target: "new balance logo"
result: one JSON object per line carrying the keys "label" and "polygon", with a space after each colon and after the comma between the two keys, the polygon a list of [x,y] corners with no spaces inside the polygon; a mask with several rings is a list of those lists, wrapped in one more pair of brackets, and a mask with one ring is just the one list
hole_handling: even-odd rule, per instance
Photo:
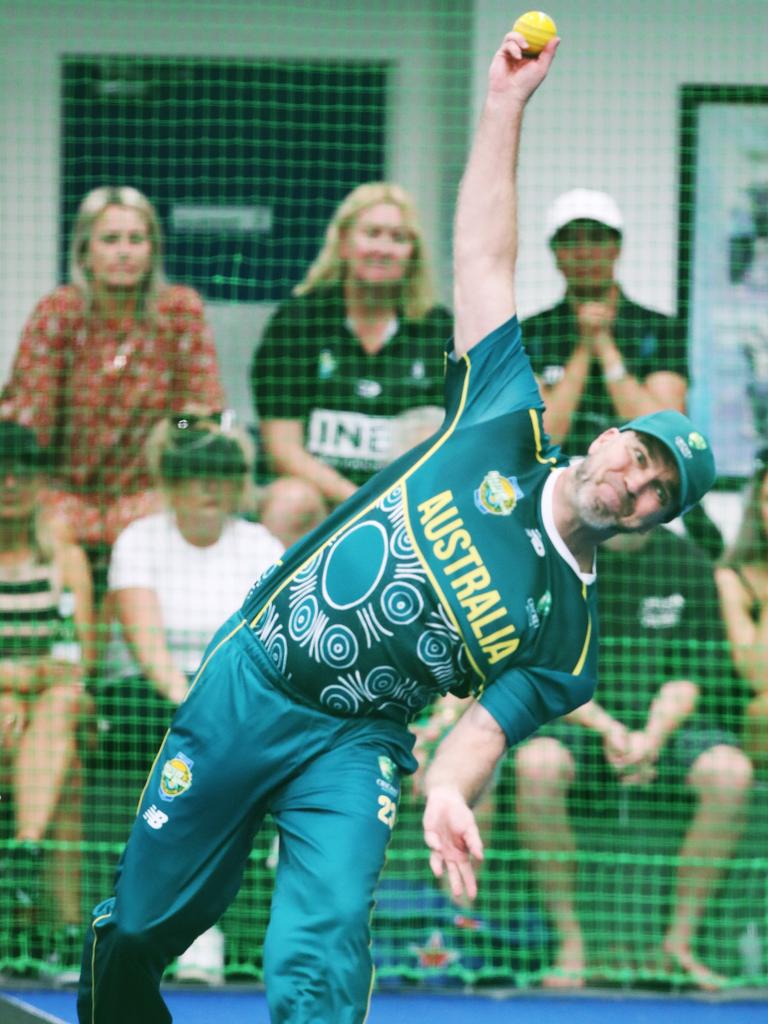
{"label": "new balance logo", "polygon": [[142,817],[148,824],[152,828],[157,830],[163,827],[169,819],[167,814],[157,808],[153,803],[145,812]]}
{"label": "new balance logo", "polygon": [[546,552],[540,532],[538,529],[526,529],[526,532],[535,551],[539,557],[545,557]]}

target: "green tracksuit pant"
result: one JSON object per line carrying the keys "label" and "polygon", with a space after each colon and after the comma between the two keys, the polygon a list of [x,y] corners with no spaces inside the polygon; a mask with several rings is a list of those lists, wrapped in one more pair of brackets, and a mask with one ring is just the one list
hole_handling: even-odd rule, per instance
{"label": "green tracksuit pant", "polygon": [[260,644],[238,615],[225,624],[211,643],[198,678],[176,715],[144,789],[133,829],[118,866],[114,896],[97,906],[86,938],[78,1003],[80,1024],[165,1024],[172,1019],[158,989],[163,970],[201,933],[217,921],[237,893],[255,834],[268,811],[274,816],[280,835],[280,855],[263,957],[272,1024],[360,1024],[366,1017],[372,981],[369,926],[374,891],[394,821],[401,771],[412,771],[411,736],[404,727],[382,720],[337,718],[294,702],[273,685],[274,672]]}

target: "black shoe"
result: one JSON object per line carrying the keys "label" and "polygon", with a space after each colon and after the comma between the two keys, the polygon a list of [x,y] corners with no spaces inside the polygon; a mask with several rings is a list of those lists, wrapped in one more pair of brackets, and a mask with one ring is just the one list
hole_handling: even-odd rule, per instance
{"label": "black shoe", "polygon": [[42,958],[43,948],[38,928],[42,897],[42,849],[35,844],[16,843],[7,852],[0,865],[0,904],[3,914],[11,925],[6,941],[2,941],[3,972],[15,977],[29,978],[35,977]]}
{"label": "black shoe", "polygon": [[27,922],[15,923],[8,957],[4,958],[3,969],[3,974],[9,977],[30,980],[37,979],[39,975],[39,969],[43,960],[44,942],[36,926],[32,925]]}
{"label": "black shoe", "polygon": [[13,906],[18,914],[24,917],[31,917],[41,908],[42,890],[42,868],[44,851],[37,843],[18,843],[10,852],[6,867],[7,875],[3,887],[11,893]]}
{"label": "black shoe", "polygon": [[78,925],[68,925],[56,930],[50,938],[50,952],[46,955],[41,973],[56,985],[67,986],[75,984],[79,981],[83,940],[82,928]]}

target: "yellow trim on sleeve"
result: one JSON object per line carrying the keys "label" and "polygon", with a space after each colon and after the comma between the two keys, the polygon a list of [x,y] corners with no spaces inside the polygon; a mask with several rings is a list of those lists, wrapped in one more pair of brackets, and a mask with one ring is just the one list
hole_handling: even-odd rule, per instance
{"label": "yellow trim on sleeve", "polygon": [[542,452],[543,451],[542,438],[536,409],[530,407],[529,412],[534,436],[535,450],[535,455],[538,462],[545,465],[549,464],[550,468],[554,468],[557,459],[553,456],[543,457]]}

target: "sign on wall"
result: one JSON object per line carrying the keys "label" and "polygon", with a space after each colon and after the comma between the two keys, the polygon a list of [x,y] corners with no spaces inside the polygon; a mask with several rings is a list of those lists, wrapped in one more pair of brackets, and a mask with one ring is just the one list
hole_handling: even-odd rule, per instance
{"label": "sign on wall", "polygon": [[687,320],[692,383],[690,409],[695,422],[703,424],[710,434],[721,477],[742,477],[751,473],[755,452],[768,442],[768,86],[684,85],[681,92],[681,161],[678,301],[680,312]]}
{"label": "sign on wall", "polygon": [[61,278],[66,278],[66,254],[72,222],[82,196],[93,187],[126,183],[142,190],[158,208],[166,238],[166,269],[171,280],[194,286],[210,299],[241,301],[275,301],[286,297],[319,249],[329,217],[342,197],[361,182],[381,179],[385,173],[388,65],[383,62],[213,59],[180,57],[66,56],[62,61],[61,242]]}

